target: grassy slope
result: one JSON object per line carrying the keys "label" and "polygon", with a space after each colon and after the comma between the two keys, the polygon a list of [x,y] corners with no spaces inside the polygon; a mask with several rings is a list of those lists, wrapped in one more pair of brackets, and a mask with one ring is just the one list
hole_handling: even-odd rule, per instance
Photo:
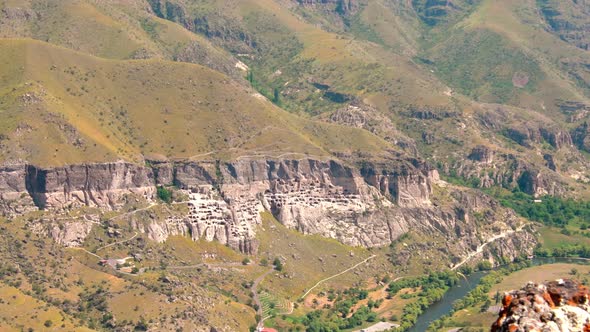
{"label": "grassy slope", "polygon": [[[55,164],[119,158],[136,159],[139,153],[156,153],[176,157],[188,157],[212,152],[229,157],[251,153],[255,148],[275,155],[287,152],[315,155],[328,155],[330,151],[352,152],[361,149],[368,152],[382,152],[388,145],[376,137],[362,131],[338,126],[319,124],[293,116],[277,108],[269,102],[256,97],[252,93],[218,72],[196,65],[155,60],[125,61],[105,60],[30,40],[9,40],[0,40],[4,52],[0,56],[0,80],[4,87],[1,98],[8,121],[2,122],[2,133],[11,137],[8,143],[18,147],[5,152],[3,159],[18,157],[42,164]],[[51,122],[70,124],[76,129],[68,137]],[[25,123],[30,126],[28,135],[19,136],[17,128]],[[71,143],[76,138],[81,138],[85,144],[78,146]],[[25,101],[27,93],[36,97],[32,102]],[[19,155],[10,155],[18,150]]]}
{"label": "grassy slope", "polygon": [[[332,239],[328,239],[315,235],[304,235],[294,230],[287,229],[269,214],[263,213],[263,224],[257,232],[257,236],[260,242],[258,259],[266,258],[270,262],[276,257],[282,258],[284,269],[282,273],[273,273],[267,276],[258,288],[261,292],[272,294],[272,298],[279,304],[285,299],[294,302],[308,289],[323,279],[342,272],[373,254],[378,256],[357,268],[321,284],[310,293],[303,302],[297,303],[295,310],[289,317],[296,320],[307,313],[315,309],[311,302],[321,292],[325,292],[331,289],[340,290],[353,286],[358,286],[364,289],[376,289],[373,279],[380,280],[383,275],[392,273],[391,263],[387,261],[385,254],[387,250],[381,249],[368,250],[364,248],[346,246]],[[393,301],[388,301],[376,312],[388,318],[392,313],[401,313],[401,307],[395,301],[400,301],[396,297]],[[268,326],[275,326],[284,328],[293,327],[280,319],[272,319],[268,321]],[[385,297],[383,292],[376,290],[373,295],[376,299],[380,296]]]}
{"label": "grassy slope", "polygon": [[[366,249],[345,246],[334,240],[328,239],[315,235],[303,235],[296,231],[287,229],[278,223],[270,214],[264,213],[262,229],[258,234],[260,242],[259,252],[260,257],[269,257],[271,262],[274,257],[281,257],[285,259],[285,272],[293,278],[279,278],[272,276],[263,284],[263,288],[268,288],[285,297],[295,300],[318,281],[329,276],[340,272],[371,255]],[[343,281],[347,282],[363,280],[352,273],[330,281],[329,285],[340,285]],[[350,252],[355,253],[354,257],[349,256]],[[307,262],[302,264],[297,262]]]}
{"label": "grassy slope", "polygon": [[[560,66],[560,61],[565,57],[587,57],[582,51],[571,45],[556,38],[545,30],[534,8],[534,3],[527,1],[483,1],[472,14],[451,28],[451,33],[446,33],[428,52],[431,56],[442,61],[439,74],[462,92],[487,101],[504,102],[518,106],[532,108],[540,111],[547,109],[553,116],[558,115],[555,111],[555,101],[559,99],[587,101],[587,97],[571,80]],[[526,87],[521,89],[511,86],[512,75],[518,71],[526,72],[531,78]],[[459,47],[467,42],[467,47],[474,47],[479,51],[459,53],[449,51],[455,49],[465,50],[465,46]],[[496,61],[505,58],[501,63]]]}
{"label": "grassy slope", "polygon": [[0,8],[25,11],[37,19],[25,19],[19,15],[12,15],[0,21],[0,38],[18,38],[27,37],[47,42],[105,58],[120,59],[127,59],[142,53],[151,57],[170,58],[178,48],[192,42],[198,43],[202,48],[207,48],[221,58],[228,58],[228,54],[219,48],[214,46],[203,37],[193,34],[179,25],[150,15],[142,1],[124,1],[107,2],[91,0],[83,0],[52,2],[40,0],[11,1],[3,0],[0,4]]}
{"label": "grassy slope", "polygon": [[[60,310],[43,301],[35,299],[16,288],[4,285],[0,285],[0,319],[4,322],[0,322],[0,330],[5,331],[20,331],[30,327],[35,330],[52,331],[94,331],[85,327],[77,327],[72,317]],[[50,326],[43,325],[48,321],[52,322]]]}
{"label": "grassy slope", "polygon": [[[445,87],[430,73],[421,69],[406,56],[402,56],[378,44],[354,37],[348,34],[340,34],[329,32],[303,20],[277,1],[269,0],[248,0],[239,2],[239,6],[228,9],[226,1],[218,1],[216,5],[229,17],[235,17],[236,22],[244,22],[254,13],[259,16],[268,17],[268,21],[278,22],[281,30],[285,30],[290,39],[294,37],[302,44],[302,49],[296,56],[277,66],[272,65],[272,59],[263,59],[262,76],[267,77],[268,84],[283,88],[281,84],[289,82],[288,86],[311,79],[331,85],[335,91],[358,95],[361,99],[369,98],[375,103],[385,106],[391,101],[407,103],[447,105],[449,100],[443,93]],[[254,34],[262,40],[272,40],[274,34],[278,28],[274,25],[259,27]],[[289,71],[294,62],[311,60],[311,66],[303,71]],[[310,98],[318,98],[305,94],[293,97],[297,102],[294,107]],[[284,74],[276,78],[271,75],[278,68]],[[273,68],[265,68],[268,63]]]}
{"label": "grassy slope", "polygon": [[[146,242],[147,248],[139,244],[142,240],[114,246],[97,253],[105,257],[122,258],[133,252],[144,252],[144,260],[134,263],[141,267],[154,268],[138,276],[116,275],[112,269],[100,266],[97,258],[79,250],[62,248],[44,235],[33,234],[25,224],[29,218],[40,218],[51,213],[37,212],[10,221],[0,220],[0,226],[4,235],[0,243],[0,308],[0,327],[2,331],[32,327],[36,330],[44,330],[43,324],[48,319],[53,322],[53,328],[48,330],[88,331],[93,324],[102,330],[99,323],[103,312],[109,312],[115,317],[119,325],[134,324],[143,318],[154,328],[164,330],[173,330],[177,324],[191,331],[204,326],[195,319],[174,316],[196,307],[208,321],[209,326],[231,326],[231,330],[245,330],[254,323],[254,310],[244,304],[248,298],[246,289],[241,289],[243,280],[252,280],[266,268],[255,265],[244,267],[245,271],[237,271],[244,256],[216,242],[195,242],[181,236],[173,237],[164,243]],[[161,270],[159,260],[167,262],[169,266],[194,264],[202,261],[204,256],[209,263],[238,262],[238,266],[225,271],[212,269]],[[79,304],[86,303],[80,294],[94,291],[99,287],[106,290],[106,310],[91,307],[80,313],[77,308]],[[122,217],[116,221],[126,238],[133,234]],[[102,227],[94,227],[92,236],[110,240]],[[174,283],[160,281],[163,274],[169,276]],[[204,302],[208,306],[206,311],[202,309]],[[70,306],[70,310],[64,311],[60,309]],[[187,301],[191,296],[195,303]],[[36,287],[42,291],[35,291]]]}

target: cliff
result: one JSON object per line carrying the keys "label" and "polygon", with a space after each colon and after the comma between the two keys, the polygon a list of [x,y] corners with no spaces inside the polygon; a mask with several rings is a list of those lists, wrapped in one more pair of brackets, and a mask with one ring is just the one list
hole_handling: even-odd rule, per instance
{"label": "cliff", "polygon": [[[243,159],[230,162],[210,161],[178,161],[153,160],[141,165],[119,162],[44,168],[28,165],[11,166],[0,169],[0,194],[2,198],[2,212],[7,216],[26,209],[36,208],[57,212],[84,206],[96,207],[105,210],[118,210],[134,197],[154,202],[156,185],[175,186],[188,195],[188,213],[164,218],[130,219],[132,227],[146,234],[152,240],[162,242],[169,236],[181,234],[197,239],[215,240],[246,253],[257,252],[256,230],[261,223],[260,212],[269,211],[284,225],[306,234],[318,234],[354,246],[385,246],[411,230],[427,235],[431,238],[444,238],[445,250],[452,256],[454,264],[497,234],[516,229],[520,221],[514,214],[500,208],[490,199],[472,192],[456,192],[450,202],[444,204],[432,203],[433,188],[439,181],[437,171],[421,161],[409,158],[379,163],[365,163],[358,169],[334,160],[303,159],[299,160]],[[499,239],[495,251],[506,257],[515,257],[523,251],[531,251],[535,241],[533,236],[526,232],[516,232],[513,239]],[[79,245],[90,229],[79,223],[69,223],[77,232],[48,226],[43,229],[64,245]]]}
{"label": "cliff", "polygon": [[479,187],[486,188],[497,186],[511,189],[517,187],[525,193],[538,197],[546,195],[561,196],[567,192],[567,184],[557,171],[561,165],[557,164],[552,154],[543,154],[545,167],[529,162],[514,154],[496,151],[489,147],[477,144],[464,159],[459,159],[453,163],[443,167],[445,173],[469,179]]}
{"label": "cliff", "polygon": [[588,301],[589,292],[588,288],[573,280],[565,280],[561,279],[543,284],[528,283],[523,289],[507,293],[502,300],[503,306],[498,319],[492,326],[491,332],[516,331],[544,331],[551,332],[568,331],[575,332],[590,331],[590,309]]}

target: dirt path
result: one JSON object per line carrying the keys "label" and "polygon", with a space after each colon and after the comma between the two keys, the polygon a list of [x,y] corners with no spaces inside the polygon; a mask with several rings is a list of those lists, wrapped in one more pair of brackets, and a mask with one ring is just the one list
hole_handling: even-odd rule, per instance
{"label": "dirt path", "polygon": [[300,299],[304,299],[311,291],[322,283],[329,280],[339,276],[348,272],[363,264],[372,259],[376,257],[376,255],[372,255],[364,260],[349,268],[339,273],[323,279],[319,281],[312,287],[303,294],[300,298]]}
{"label": "dirt path", "polygon": [[96,249],[95,252],[97,252],[100,250],[106,249],[107,248],[118,244],[122,244],[128,242],[132,240],[136,237],[137,237],[139,233],[138,232],[134,232],[136,233],[131,237],[125,240],[120,241],[112,243]]}
{"label": "dirt path", "polygon": [[84,252],[97,258],[101,260],[102,260],[102,257],[85,249],[86,248],[76,247],[70,247],[69,249],[84,251]]}
{"label": "dirt path", "polygon": [[269,317],[263,318],[262,316],[263,312],[262,308],[262,304],[260,300],[257,288],[266,276],[274,271],[274,269],[270,269],[257,278],[255,280],[253,284],[251,289],[253,293],[253,297],[254,301],[257,306],[257,314],[260,318],[259,323],[258,321],[257,329],[258,331],[263,329],[264,327],[264,320]]}
{"label": "dirt path", "polygon": [[174,270],[175,269],[181,270],[184,269],[192,269],[202,267],[229,267],[244,266],[243,263],[239,262],[229,262],[227,263],[201,263],[193,265],[168,266],[166,269]]}
{"label": "dirt path", "polygon": [[486,242],[479,246],[477,248],[474,252],[472,252],[464,259],[451,268],[453,271],[460,267],[466,263],[478,254],[482,253],[484,248],[489,244],[501,238],[503,238],[509,235],[522,231],[522,229],[528,224],[524,224],[515,230],[511,230],[505,231],[492,237],[486,241]]}

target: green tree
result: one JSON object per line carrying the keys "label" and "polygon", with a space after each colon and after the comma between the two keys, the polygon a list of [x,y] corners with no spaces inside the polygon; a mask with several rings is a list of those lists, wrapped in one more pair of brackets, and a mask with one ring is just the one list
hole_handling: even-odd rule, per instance
{"label": "green tree", "polygon": [[278,88],[274,88],[273,93],[273,103],[280,105],[280,92]]}
{"label": "green tree", "polygon": [[158,198],[167,203],[171,203],[172,201],[172,192],[168,189],[162,186],[159,186],[157,189],[157,194]]}
{"label": "green tree", "polygon": [[280,271],[284,270],[283,269],[283,266],[281,261],[278,257],[274,259],[273,263],[275,270]]}

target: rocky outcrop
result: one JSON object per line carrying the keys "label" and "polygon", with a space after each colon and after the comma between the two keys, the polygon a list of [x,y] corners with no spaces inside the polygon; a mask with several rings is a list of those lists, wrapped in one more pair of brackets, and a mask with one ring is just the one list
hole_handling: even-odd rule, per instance
{"label": "rocky outcrop", "polygon": [[557,128],[548,128],[526,127],[511,127],[506,130],[506,136],[521,145],[529,148],[533,147],[533,144],[539,144],[544,140],[556,149],[572,146],[573,144],[572,138],[568,132]]}
{"label": "rocky outcrop", "polygon": [[[576,122],[581,120],[588,116],[590,112],[590,105],[581,102],[568,100],[558,100],[556,104],[560,111],[566,115],[567,115],[567,122]],[[562,60],[563,63],[570,66],[577,67],[578,63],[571,64],[565,60]],[[584,70],[588,69],[588,67],[584,65]]]}
{"label": "rocky outcrop", "polygon": [[495,153],[491,148],[482,145],[478,145],[472,149],[472,152],[468,155],[468,159],[486,164],[490,164],[493,162]]}
{"label": "rocky outcrop", "polygon": [[507,293],[502,300],[502,307],[498,319],[492,326],[491,332],[526,331],[545,331],[549,332],[576,331],[583,332],[590,331],[590,308],[588,299],[589,291],[587,287],[573,280],[565,280],[561,279],[543,284],[528,283],[523,289]]}
{"label": "rocky outcrop", "polygon": [[22,164],[15,165],[7,165],[0,168],[0,215],[9,216],[21,214],[37,209],[30,195],[28,194],[26,184],[26,167]]}
{"label": "rocky outcrop", "polygon": [[578,148],[583,151],[590,152],[590,127],[587,122],[585,122],[573,130],[572,135],[573,141]]}
{"label": "rocky outcrop", "polygon": [[422,207],[430,205],[429,196],[432,190],[432,181],[438,180],[438,171],[429,167],[428,165],[419,163],[416,159],[414,164],[401,162],[396,164],[396,167],[384,167],[384,165],[366,164],[360,170],[367,183],[378,189],[381,194],[400,205],[406,207]]}
{"label": "rocky outcrop", "polygon": [[542,138],[546,141],[553,147],[557,149],[573,146],[572,136],[566,131],[560,129],[554,128],[540,128],[539,130]]}
{"label": "rocky outcrop", "polygon": [[543,154],[544,165],[533,164],[516,155],[496,151],[489,147],[478,145],[463,159],[456,160],[453,164],[445,165],[441,168],[443,172],[452,176],[458,176],[468,180],[473,185],[482,188],[488,188],[494,186],[499,186],[510,189],[517,188],[526,193],[535,196],[542,196],[546,195],[561,196],[567,192],[567,185],[559,176],[557,172],[558,166],[553,154]]}
{"label": "rocky outcrop", "polygon": [[88,206],[93,206],[102,208],[115,209],[124,203],[124,195],[129,194],[140,195],[147,199],[153,199],[155,191],[153,173],[150,169],[143,166],[122,162],[109,163],[78,165],[74,165],[52,168],[42,168],[31,165],[25,166],[25,183],[27,191],[40,209],[62,209],[67,207]]}
{"label": "rocky outcrop", "polygon": [[547,24],[547,29],[557,35],[560,39],[570,43],[582,49],[586,50],[590,50],[590,10],[588,1],[583,0],[579,1],[563,2],[555,0],[550,0],[539,2],[539,10],[542,17]]}
{"label": "rocky outcrop", "polygon": [[[79,206],[92,206],[104,209],[116,209],[138,197],[153,202],[157,185],[174,186],[187,194],[188,212],[163,218],[140,214],[128,218],[131,226],[152,240],[162,242],[172,235],[184,235],[196,240],[218,241],[246,253],[255,253],[257,249],[256,231],[261,222],[261,212],[268,211],[286,226],[306,234],[318,234],[355,246],[385,246],[411,230],[433,237],[444,236],[451,256],[458,260],[499,232],[510,230],[516,227],[519,219],[500,208],[491,208],[493,202],[481,198],[470,200],[473,194],[465,194],[442,207],[432,203],[433,184],[439,181],[437,171],[421,160],[400,158],[379,163],[365,163],[358,169],[334,160],[302,159],[298,160],[264,159],[240,159],[232,162],[210,161],[169,161],[163,158],[150,160],[143,165],[121,162],[41,168],[32,165],[6,166],[0,174],[0,194],[16,203],[28,197],[28,208],[35,207],[60,213]],[[71,246],[79,245],[90,231],[93,223],[84,220],[57,222],[51,221],[36,223],[42,232],[51,235],[60,243]],[[515,256],[527,248],[532,249],[534,241],[525,241],[526,245],[518,240],[502,245]],[[487,211],[485,222],[472,217],[483,210]],[[524,235],[516,235],[520,239],[528,238]]]}
{"label": "rocky outcrop", "polygon": [[[241,23],[230,16],[226,16],[222,11],[212,11],[205,13],[194,15],[190,9],[184,1],[174,0],[147,0],[150,6],[149,11],[159,17],[179,24],[191,31],[204,35],[216,44],[220,45],[234,53],[249,53],[256,49],[258,44],[254,37]],[[197,59],[202,65],[204,60],[205,64],[213,58],[208,56],[203,59],[204,52],[210,51],[194,49],[196,45],[189,45],[188,49],[182,50],[177,55],[183,59],[188,60]],[[223,63],[217,63],[215,69],[224,69]]]}
{"label": "rocky outcrop", "polygon": [[[453,110],[446,107],[434,107],[430,106],[428,107],[424,106],[420,107],[417,107],[413,105],[408,105],[406,110],[402,111],[403,114],[408,117],[423,120],[441,120],[447,118],[454,118],[459,116],[459,113]],[[397,108],[394,105],[393,108]]]}
{"label": "rocky outcrop", "polygon": [[430,0],[426,1],[420,0],[414,0],[410,2],[421,19],[427,24],[433,26],[446,21],[450,17],[458,13],[468,11],[470,6],[478,3],[478,1],[468,0],[470,1],[462,0]]}
{"label": "rocky outcrop", "polygon": [[295,0],[301,5],[331,5],[337,13],[343,15],[347,15],[352,13],[359,9],[360,5],[358,0]]}
{"label": "rocky outcrop", "polygon": [[239,82],[244,82],[244,72],[235,65],[240,62],[233,57],[213,48],[213,46],[198,42],[192,42],[187,44],[184,48],[178,50],[173,58],[176,61],[192,63],[203,65],[226,74]]}
{"label": "rocky outcrop", "polygon": [[547,195],[551,195],[553,196],[565,190],[565,186],[557,182],[553,179],[549,177],[544,173],[540,171],[532,169],[534,170],[526,170],[519,175],[517,182],[518,182],[518,186],[523,192],[528,193],[536,197]]}
{"label": "rocky outcrop", "polygon": [[417,149],[414,141],[410,138],[398,130],[390,118],[382,114],[375,108],[363,103],[357,101],[337,110],[330,115],[327,121],[353,127],[365,129],[404,149],[412,155],[417,155]]}

